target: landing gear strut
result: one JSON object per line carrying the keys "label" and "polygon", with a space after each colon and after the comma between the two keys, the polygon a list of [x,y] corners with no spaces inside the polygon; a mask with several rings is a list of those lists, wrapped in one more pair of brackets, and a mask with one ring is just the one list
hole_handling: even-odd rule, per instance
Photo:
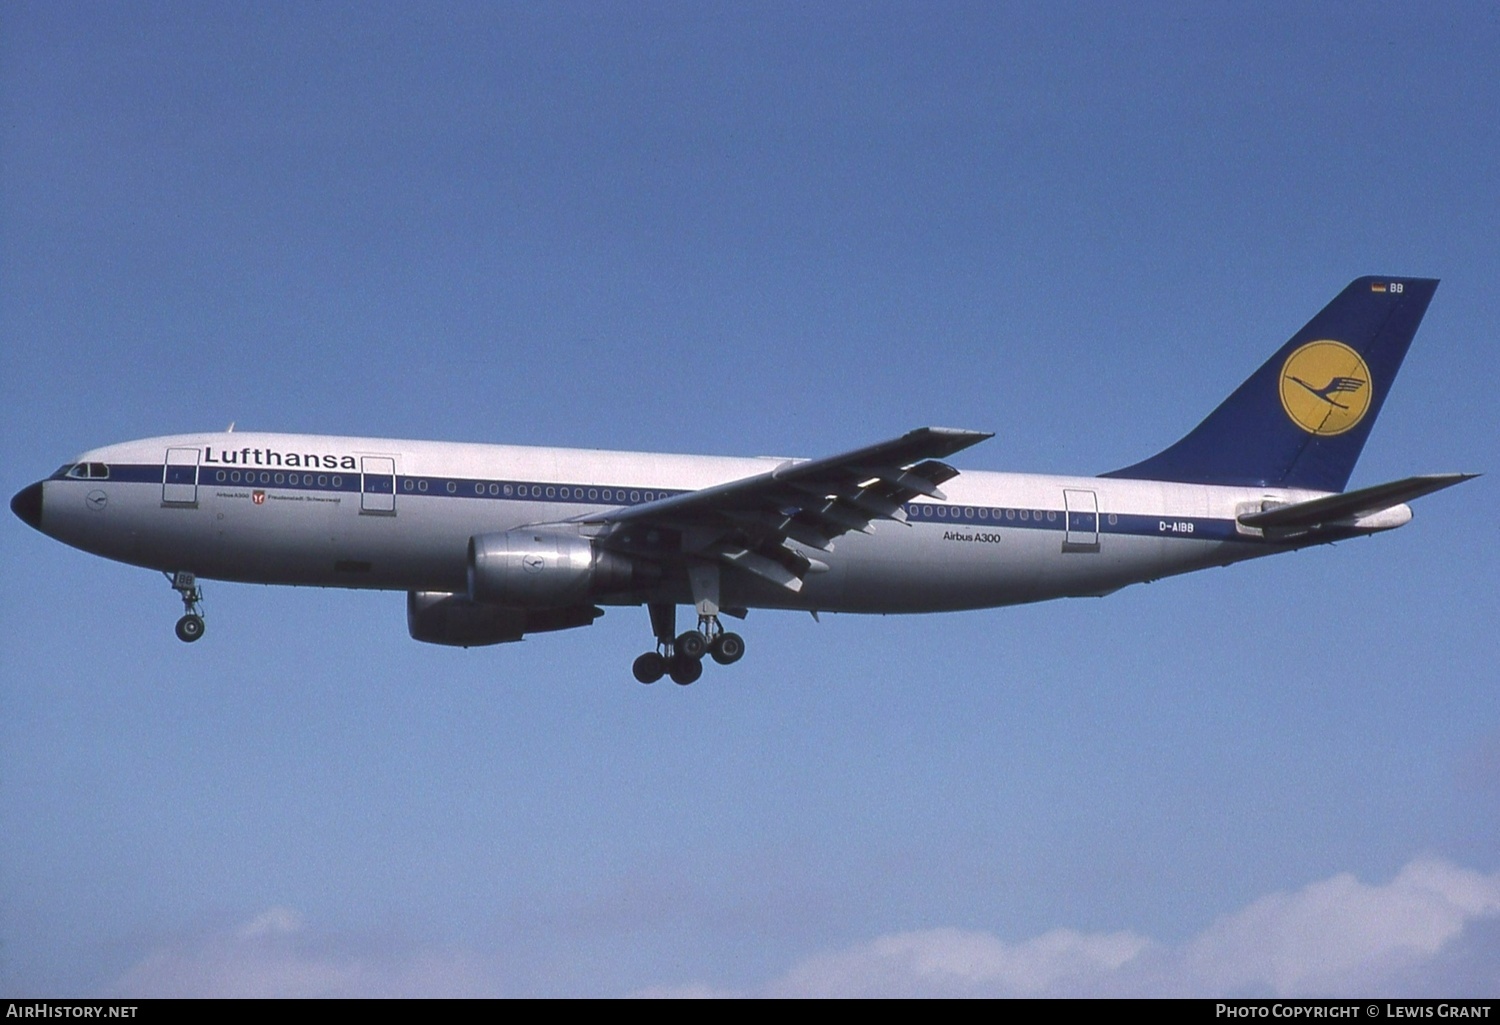
{"label": "landing gear strut", "polygon": [[632,668],[635,679],[644,684],[654,683],[667,674],[677,684],[685,686],[697,681],[702,675],[703,659],[706,654],[722,665],[732,664],[744,656],[745,642],[739,635],[724,630],[716,613],[699,615],[698,628],[675,636],[676,605],[653,603],[648,606],[653,630],[657,640],[657,650],[643,654],[636,659]]}
{"label": "landing gear strut", "polygon": [[185,613],[177,622],[175,628],[176,636],[183,642],[191,643],[201,638],[206,630],[201,607],[202,593],[196,584],[195,574],[188,572],[178,572],[167,575],[173,589],[177,591],[181,597]]}

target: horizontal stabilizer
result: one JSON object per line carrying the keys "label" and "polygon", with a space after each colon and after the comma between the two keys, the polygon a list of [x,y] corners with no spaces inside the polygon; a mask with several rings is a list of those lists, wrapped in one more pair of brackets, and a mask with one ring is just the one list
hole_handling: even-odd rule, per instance
{"label": "horizontal stabilizer", "polygon": [[1238,517],[1238,522],[1247,527],[1262,529],[1309,529],[1334,522],[1354,520],[1447,488],[1478,476],[1474,474],[1453,473],[1416,476],[1349,492],[1278,507]]}

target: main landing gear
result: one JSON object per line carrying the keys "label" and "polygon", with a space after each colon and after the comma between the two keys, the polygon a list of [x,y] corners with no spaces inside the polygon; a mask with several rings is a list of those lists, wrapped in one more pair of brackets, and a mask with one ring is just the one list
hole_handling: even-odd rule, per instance
{"label": "main landing gear", "polygon": [[179,593],[183,602],[185,613],[176,623],[175,630],[177,638],[184,642],[191,643],[201,638],[206,630],[201,608],[202,593],[196,584],[195,574],[188,572],[178,572],[167,575],[173,589]]}
{"label": "main landing gear", "polygon": [[685,687],[701,678],[705,654],[721,665],[730,665],[744,656],[745,644],[740,635],[724,630],[716,614],[700,615],[698,628],[675,636],[676,605],[650,604],[649,609],[653,631],[657,639],[657,649],[640,655],[632,665],[635,679],[644,684],[652,684],[667,674],[676,683]]}

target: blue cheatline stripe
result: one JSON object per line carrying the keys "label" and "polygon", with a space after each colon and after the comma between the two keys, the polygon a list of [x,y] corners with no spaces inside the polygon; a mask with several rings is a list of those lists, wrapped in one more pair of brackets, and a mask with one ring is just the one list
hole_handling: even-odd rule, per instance
{"label": "blue cheatline stripe", "polygon": [[[931,503],[910,503],[905,507],[911,521],[969,529],[994,528],[1062,531],[1067,529],[1067,514],[1061,510],[1049,510],[985,507]],[[1203,517],[1163,517],[1154,515],[1099,513],[1097,517],[1098,533],[1103,534],[1146,536],[1166,536],[1212,540],[1256,540],[1239,532],[1235,521]],[[1074,512],[1072,530],[1076,533],[1093,533],[1096,514]]]}
{"label": "blue cheatline stripe", "polygon": [[[496,479],[396,475],[396,494],[406,497],[443,498],[537,502],[598,507],[629,506],[687,493],[684,489],[647,488]],[[1234,520],[1199,517],[1168,518],[1138,513],[1072,513],[1074,533],[1093,533],[1095,518],[1100,535],[1165,536],[1217,541],[1257,541],[1252,537],[1240,534]],[[966,529],[987,528],[1066,531],[1068,515],[1063,510],[980,506],[913,501],[904,507],[911,522]],[[199,468],[197,487],[241,487],[360,494],[362,477],[359,471],[330,471]],[[160,464],[109,464],[109,478],[77,480],[79,484],[114,482],[162,484],[168,468]],[[368,475],[366,493],[391,494],[390,475]],[[172,483],[193,484],[190,474],[178,481],[180,467],[171,467]],[[65,467],[50,479],[68,479]]]}

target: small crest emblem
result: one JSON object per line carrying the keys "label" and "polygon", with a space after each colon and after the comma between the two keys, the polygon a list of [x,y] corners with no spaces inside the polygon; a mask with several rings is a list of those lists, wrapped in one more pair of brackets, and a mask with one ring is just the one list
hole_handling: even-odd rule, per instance
{"label": "small crest emblem", "polygon": [[266,493],[262,490],[256,490],[252,492],[252,502],[256,505],[261,505],[265,503]]}

